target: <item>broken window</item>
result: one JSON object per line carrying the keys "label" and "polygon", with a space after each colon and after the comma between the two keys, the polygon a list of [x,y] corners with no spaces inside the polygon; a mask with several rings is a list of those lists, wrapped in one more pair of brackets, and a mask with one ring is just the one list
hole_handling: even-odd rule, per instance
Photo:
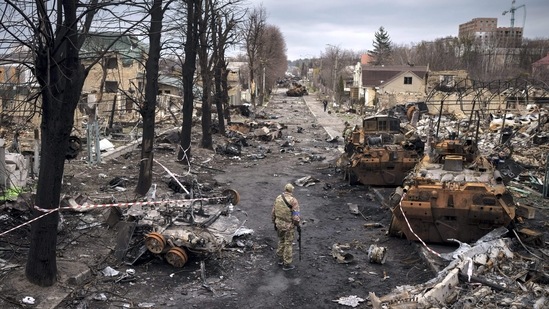
{"label": "broken window", "polygon": [[376,131],[377,129],[377,120],[375,119],[371,119],[373,120],[364,120],[363,122],[363,126],[365,131]]}
{"label": "broken window", "polygon": [[125,107],[126,113],[131,113],[133,109],[133,101],[129,98],[127,98],[125,103]]}
{"label": "broken window", "polygon": [[400,131],[400,122],[397,120],[391,120],[390,123],[390,131]]}
{"label": "broken window", "polygon": [[387,129],[387,122],[385,121],[378,121],[378,130],[381,131],[386,131]]}
{"label": "broken window", "polygon": [[113,93],[117,92],[118,88],[118,82],[116,81],[105,81],[104,87],[104,91],[107,93]]}
{"label": "broken window", "polygon": [[412,83],[412,77],[404,77],[404,84],[407,85],[411,85]]}
{"label": "broken window", "polygon": [[440,78],[440,85],[442,86],[453,87],[454,85],[454,76],[452,75],[441,75]]}
{"label": "broken window", "polygon": [[114,69],[118,67],[117,60],[117,58],[115,57],[108,57],[105,62],[106,62],[106,68],[109,69]]}

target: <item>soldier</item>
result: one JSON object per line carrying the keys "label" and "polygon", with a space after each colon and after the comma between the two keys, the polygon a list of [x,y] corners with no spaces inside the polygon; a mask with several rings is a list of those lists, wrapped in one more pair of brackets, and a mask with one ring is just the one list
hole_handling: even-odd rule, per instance
{"label": "soldier", "polygon": [[275,199],[272,211],[272,220],[278,235],[278,245],[276,253],[279,261],[278,264],[283,266],[283,270],[291,270],[296,267],[292,264],[292,243],[294,239],[294,227],[300,225],[300,210],[298,201],[293,195],[294,186],[291,184],[286,184],[284,188],[284,192]]}
{"label": "soldier", "polygon": [[324,112],[326,112],[327,108],[328,102],[325,98],[323,101]]}
{"label": "soldier", "polygon": [[343,131],[343,135],[344,141],[347,141],[348,137],[349,139],[352,133],[352,128],[350,124],[346,121],[345,123],[345,127]]}

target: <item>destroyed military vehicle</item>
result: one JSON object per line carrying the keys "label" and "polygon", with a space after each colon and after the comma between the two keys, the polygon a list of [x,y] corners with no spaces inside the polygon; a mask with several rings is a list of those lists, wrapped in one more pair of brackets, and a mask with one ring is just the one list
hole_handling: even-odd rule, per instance
{"label": "destroyed military vehicle", "polygon": [[308,94],[307,88],[305,86],[295,82],[293,84],[292,82],[292,87],[286,91],[286,95],[289,97],[301,97]]}
{"label": "destroyed military vehicle", "polygon": [[148,251],[152,255],[162,258],[171,265],[175,267],[183,267],[187,262],[190,254],[205,255],[218,253],[231,242],[241,224],[237,218],[231,214],[232,209],[239,201],[239,195],[236,190],[224,190],[221,197],[206,197],[147,203],[149,202],[137,203],[127,210],[124,215],[127,228],[120,231],[119,238],[123,239],[129,235],[134,241],[127,239],[118,242],[119,246],[115,252],[118,258],[132,264]]}
{"label": "destroyed military vehicle", "polygon": [[508,191],[499,172],[487,158],[479,154],[476,142],[471,139],[458,139],[455,133],[448,138],[431,142],[430,149],[422,160],[405,179],[403,186],[396,189],[391,199],[392,220],[389,229],[391,235],[405,236],[409,240],[437,243],[453,242],[454,239],[463,242],[474,242],[497,227],[508,227],[513,224],[515,217],[515,206],[512,196]]}
{"label": "destroyed military vehicle", "polygon": [[343,168],[344,178],[352,185],[357,184],[387,186],[400,186],[409,172],[420,160],[423,154],[424,144],[418,137],[406,137],[400,126],[400,119],[396,117],[387,115],[377,115],[364,118],[362,128],[355,127],[349,136],[345,136],[345,152],[339,160],[339,165]]}

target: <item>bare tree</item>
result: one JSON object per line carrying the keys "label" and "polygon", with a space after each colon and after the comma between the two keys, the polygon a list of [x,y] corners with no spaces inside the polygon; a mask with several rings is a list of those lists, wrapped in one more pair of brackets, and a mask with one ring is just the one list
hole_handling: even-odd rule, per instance
{"label": "bare tree", "polygon": [[228,82],[227,80],[229,72],[227,68],[228,64],[225,55],[227,48],[237,43],[236,26],[242,20],[243,14],[240,7],[240,1],[229,1],[230,5],[222,5],[215,13],[215,17],[211,20],[213,52],[214,72],[214,86],[215,90],[214,101],[217,112],[219,124],[219,131],[225,135],[225,117],[229,117],[228,108],[229,101],[228,88]]}
{"label": "bare tree", "polygon": [[62,178],[66,153],[69,147],[69,137],[73,128],[75,110],[79,101],[84,81],[91,67],[98,62],[99,57],[86,68],[82,65],[79,53],[84,41],[88,37],[94,16],[101,10],[106,14],[113,11],[103,10],[109,3],[98,4],[98,0],[92,0],[87,3],[79,1],[58,1],[53,3],[43,0],[37,0],[33,2],[7,0],[2,5],[1,9],[3,17],[0,23],[0,29],[7,34],[2,45],[24,46],[31,51],[34,59],[30,64],[40,87],[39,91],[42,112],[41,125],[41,153],[40,167],[35,204],[41,210],[35,210],[35,216],[44,215],[32,223],[31,232],[31,241],[26,268],[26,276],[30,282],[42,286],[49,286],[55,283],[57,274],[56,253],[58,216],[57,209],[59,204]]}
{"label": "bare tree", "polygon": [[252,106],[255,115],[256,105],[256,84],[257,86],[256,76],[257,62],[259,62],[259,51],[261,47],[262,40],[261,40],[266,23],[266,9],[262,5],[253,8],[249,13],[243,24],[244,48],[248,59],[248,63],[250,78],[250,86]]}
{"label": "bare tree", "polygon": [[184,63],[182,67],[183,77],[183,119],[181,133],[181,140],[180,149],[178,153],[178,160],[185,162],[189,162],[191,157],[191,140],[192,118],[194,103],[194,96],[193,92],[194,80],[194,75],[196,68],[197,49],[199,42],[199,33],[198,26],[200,18],[199,14],[202,6],[202,0],[188,0],[184,2],[186,17],[186,33],[184,49],[185,54]]}
{"label": "bare tree", "polygon": [[198,54],[198,58],[200,69],[200,77],[202,81],[202,116],[201,120],[202,128],[202,132],[201,147],[209,149],[213,149],[213,146],[211,130],[211,94],[213,85],[211,81],[213,73],[212,69],[213,63],[211,55],[213,35],[215,35],[215,31],[210,27],[211,25],[210,21],[216,22],[215,21],[214,5],[213,0],[203,0],[202,5],[197,13],[198,21],[198,33],[199,39]]}
{"label": "bare tree", "polygon": [[145,66],[146,72],[145,97],[145,101],[141,106],[140,111],[143,121],[143,131],[139,177],[135,192],[140,195],[145,195],[149,189],[152,183],[153,147],[155,132],[155,114],[157,102],[158,86],[159,63],[161,50],[161,37],[164,13],[172,1],[168,1],[163,8],[162,0],[154,0],[151,7],[147,8],[150,14],[149,45],[149,51]]}
{"label": "bare tree", "polygon": [[273,87],[277,79],[283,77],[287,69],[288,63],[286,53],[286,44],[281,31],[277,26],[266,24],[261,35],[261,42],[259,45],[258,56],[259,62],[257,63],[256,76],[262,76],[257,84],[261,86],[260,97],[260,102],[263,102],[265,96]]}

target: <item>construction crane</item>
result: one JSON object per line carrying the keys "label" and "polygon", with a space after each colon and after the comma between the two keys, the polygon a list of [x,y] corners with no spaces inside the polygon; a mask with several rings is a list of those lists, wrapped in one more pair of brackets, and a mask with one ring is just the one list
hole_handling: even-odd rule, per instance
{"label": "construction crane", "polygon": [[[511,28],[514,28],[515,15],[515,11],[520,8],[522,8],[524,9],[524,16],[526,13],[526,9],[524,4],[521,5],[517,7],[514,6],[516,1],[514,0],[512,2],[512,4],[510,10],[507,10],[502,13],[502,15],[506,15],[507,13],[511,13]],[[525,16],[523,22],[524,24]]]}

